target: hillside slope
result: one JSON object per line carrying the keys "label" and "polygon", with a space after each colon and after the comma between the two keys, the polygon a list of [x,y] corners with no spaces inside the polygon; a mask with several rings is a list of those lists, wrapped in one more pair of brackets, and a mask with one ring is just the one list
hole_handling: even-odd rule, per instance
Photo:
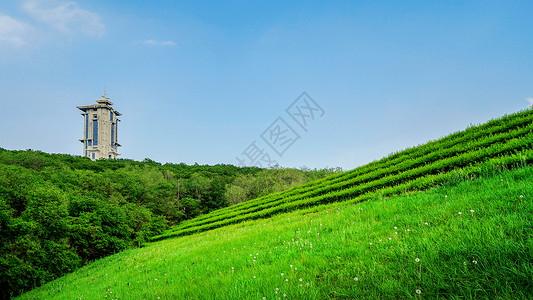
{"label": "hillside slope", "polygon": [[[227,165],[203,166],[199,165],[171,164],[162,165],[147,159],[142,162],[127,160],[100,160],[94,162],[87,158],[45,153],[37,151],[10,151],[0,148],[0,299],[7,299],[71,272],[90,261],[133,247],[138,247],[150,237],[161,233],[171,225],[207,212],[224,207],[237,200],[241,201],[272,192],[290,188],[337,171],[333,169],[314,170],[277,169],[265,169]],[[250,188],[240,188],[244,183]],[[232,201],[228,194],[236,196]]]}
{"label": "hillside slope", "polygon": [[321,210],[305,209],[278,215],[268,219],[248,221],[201,233],[153,243],[145,248],[130,250],[99,260],[73,273],[23,295],[18,299],[287,299],[404,299],[408,298],[453,299],[530,299],[533,295],[533,202],[532,167],[526,166],[509,171],[487,168],[478,172],[475,180],[458,175],[440,187],[421,192],[409,192],[355,204],[337,203],[322,206]]}
{"label": "hillside slope", "polygon": [[529,109],[493,120],[481,125],[473,126],[440,139],[392,154],[382,159],[347,172],[337,174],[282,192],[255,199],[216,211],[182,223],[153,238],[155,240],[205,231],[252,219],[266,218],[276,214],[332,202],[347,201],[354,203],[382,196],[397,194],[409,190],[420,190],[432,187],[448,180],[459,168],[463,174],[476,174],[482,166],[495,165],[511,165],[533,162],[533,110]]}

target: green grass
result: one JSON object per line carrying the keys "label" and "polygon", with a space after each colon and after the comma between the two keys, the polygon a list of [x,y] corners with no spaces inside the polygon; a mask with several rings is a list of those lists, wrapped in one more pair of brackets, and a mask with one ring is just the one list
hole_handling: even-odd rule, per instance
{"label": "green grass", "polygon": [[276,215],[268,219],[250,220],[209,231],[156,242],[144,248],[129,250],[97,261],[75,272],[23,295],[19,299],[327,299],[533,299],[533,167],[526,166],[518,169],[498,172],[490,168],[478,173],[478,179],[467,179],[463,176],[449,177],[442,186],[422,192],[409,192],[389,197],[377,196],[368,201],[357,203],[335,203]]}
{"label": "green grass", "polygon": [[171,228],[151,240],[156,240],[202,232],[248,220],[269,218],[273,215],[328,203],[348,201],[357,202],[367,200],[379,195],[392,195],[401,193],[407,190],[422,190],[447,181],[458,168],[465,174],[475,174],[487,166],[533,163],[533,110],[529,109],[499,118],[477,126],[473,126],[440,139],[395,153],[376,161],[347,172],[341,173],[282,192],[255,199],[219,210],[185,222]]}

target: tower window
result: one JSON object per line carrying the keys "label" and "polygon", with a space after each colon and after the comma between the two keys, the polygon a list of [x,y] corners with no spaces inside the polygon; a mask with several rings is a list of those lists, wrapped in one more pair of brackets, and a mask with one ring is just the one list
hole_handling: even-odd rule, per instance
{"label": "tower window", "polygon": [[86,114],[85,117],[85,139],[89,138],[88,137],[88,134],[89,120],[88,114]]}
{"label": "tower window", "polygon": [[112,149],[114,147],[115,133],[115,128],[114,124],[111,124],[111,145]]}
{"label": "tower window", "polygon": [[98,145],[98,122],[97,120],[93,120],[93,145]]}

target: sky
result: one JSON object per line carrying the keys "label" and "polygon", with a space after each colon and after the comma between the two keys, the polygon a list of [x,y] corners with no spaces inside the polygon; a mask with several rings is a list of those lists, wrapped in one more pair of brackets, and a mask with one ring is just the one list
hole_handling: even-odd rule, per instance
{"label": "sky", "polygon": [[1,0],[0,8],[0,147],[12,150],[32,149],[52,153],[82,154],[83,118],[76,106],[92,104],[105,93],[122,115],[118,135],[122,158],[141,160],[148,158],[161,163],[259,165],[278,164],[283,167],[306,168],[340,167],[349,170],[397,151],[443,137],[458,130],[528,108],[533,104],[533,1],[205,1]]}

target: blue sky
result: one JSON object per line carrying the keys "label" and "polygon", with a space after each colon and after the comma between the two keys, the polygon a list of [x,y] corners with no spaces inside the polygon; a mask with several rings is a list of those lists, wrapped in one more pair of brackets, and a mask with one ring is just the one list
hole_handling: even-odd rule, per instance
{"label": "blue sky", "polygon": [[[82,118],[75,106],[93,104],[107,88],[107,95],[123,115],[119,130],[122,157],[138,160],[149,158],[163,163],[238,164],[237,158],[251,157],[250,145],[257,147],[253,153],[267,155],[284,167],[339,167],[351,169],[394,152],[509,113],[517,112],[533,104],[533,1],[225,1],[121,1],[3,0],[0,5],[0,147],[8,149],[35,149],[47,152],[82,155]],[[285,111],[305,91],[325,113],[308,115],[305,131]],[[274,150],[281,142],[260,138],[265,130],[274,128],[279,117],[300,138],[285,144],[281,157]]]}

